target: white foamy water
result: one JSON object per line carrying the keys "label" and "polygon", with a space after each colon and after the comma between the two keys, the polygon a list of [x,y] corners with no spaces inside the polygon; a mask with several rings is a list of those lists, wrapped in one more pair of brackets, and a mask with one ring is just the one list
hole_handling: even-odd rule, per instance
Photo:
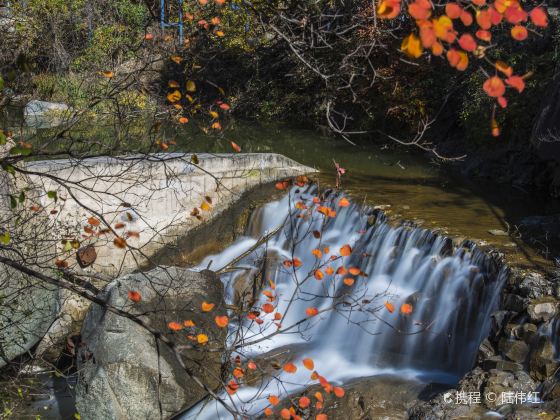
{"label": "white foamy water", "polygon": [[[332,194],[320,204],[337,210],[336,218],[326,218],[314,210],[309,217],[297,217],[303,212],[294,207],[297,200],[312,208],[315,189],[311,187],[301,192],[295,187],[281,200],[268,204],[254,212],[248,225],[246,237],[241,238],[220,254],[207,257],[199,267],[219,269],[233,258],[247,251],[259,238],[286,221],[285,226],[264,245],[236,265],[247,269],[221,275],[229,302],[234,299],[236,282],[249,274],[262,273],[264,279],[272,279],[276,284],[276,311],[283,313],[282,328],[287,328],[305,318],[305,309],[312,307],[327,311],[300,324],[285,334],[279,334],[262,341],[258,340],[278,329],[272,321],[273,313],[261,317],[266,321],[262,326],[248,320],[241,326],[244,339],[243,355],[255,357],[285,346],[295,349],[297,365],[305,356],[314,359],[316,370],[334,384],[342,384],[349,379],[384,374],[396,374],[428,382],[453,383],[473,366],[478,346],[489,330],[490,313],[495,307],[506,272],[499,272],[492,260],[470,243],[454,248],[450,239],[408,224],[395,227],[387,223],[383,214],[355,204],[342,208],[337,204],[341,196]],[[253,416],[268,405],[267,397],[271,394],[286,396],[311,384],[308,371],[301,367],[295,375],[283,373],[258,389],[242,386],[231,399],[237,410]],[[330,247],[330,254],[339,254],[339,248],[348,243],[353,247],[352,256],[330,263],[335,270],[341,265],[360,268],[368,277],[358,276],[353,286],[344,285],[341,276],[331,275],[320,281],[308,276],[321,264],[311,252],[314,248]],[[218,403],[209,400],[196,406],[183,415],[183,419],[204,419],[231,418],[230,414]],[[303,264],[296,270],[285,268],[282,261],[300,258]],[[399,309],[404,302],[413,305],[413,313],[407,316],[400,314]],[[389,300],[396,308],[392,314],[382,305]],[[263,294],[254,306],[259,307],[268,300]],[[320,240],[313,235],[312,231],[322,231]],[[232,322],[231,329],[240,327]]]}

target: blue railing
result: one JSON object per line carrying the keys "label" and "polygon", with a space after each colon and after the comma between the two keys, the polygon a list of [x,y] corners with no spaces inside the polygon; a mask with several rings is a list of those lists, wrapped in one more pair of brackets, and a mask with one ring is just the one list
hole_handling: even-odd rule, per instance
{"label": "blue railing", "polygon": [[166,4],[166,0],[160,0],[160,24],[162,31],[166,28],[178,28],[179,38],[179,42],[181,46],[183,43],[184,32],[183,23],[183,0],[177,0],[178,4],[178,22],[169,22],[169,16],[166,17],[165,8]]}

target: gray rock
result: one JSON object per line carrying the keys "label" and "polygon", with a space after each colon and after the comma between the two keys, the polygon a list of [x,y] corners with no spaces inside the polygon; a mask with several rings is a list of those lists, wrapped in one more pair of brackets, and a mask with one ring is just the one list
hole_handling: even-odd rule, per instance
{"label": "gray rock", "polygon": [[531,321],[535,323],[545,322],[549,320],[555,316],[558,310],[558,304],[556,300],[552,297],[548,296],[549,297],[545,297],[531,301],[527,308],[527,312]]}
{"label": "gray rock", "polygon": [[482,367],[485,371],[489,371],[494,369],[511,372],[514,372],[523,370],[523,365],[519,363],[512,362],[504,359],[500,356],[493,356],[483,361]]}
{"label": "gray rock", "polygon": [[545,279],[543,275],[539,273],[531,273],[524,277],[518,287],[520,295],[534,299],[553,294],[553,285],[549,281]]}
{"label": "gray rock", "polygon": [[540,336],[531,354],[529,365],[530,376],[535,380],[542,381],[553,376],[560,364],[554,358],[554,347],[548,336]]}
{"label": "gray rock", "polygon": [[517,312],[523,312],[528,304],[528,299],[527,299],[515,294],[503,294],[503,308],[509,310]]}
{"label": "gray rock", "polygon": [[523,363],[525,360],[529,352],[529,347],[524,341],[502,338],[499,343],[499,349],[503,354],[506,358],[514,362]]}
{"label": "gray rock", "polygon": [[488,230],[489,233],[495,236],[508,236],[508,233],[502,230],[496,229],[492,229]]}
{"label": "gray rock", "polygon": [[24,117],[27,125],[38,128],[45,128],[58,126],[69,120],[71,113],[69,106],[63,103],[58,103],[36,100],[31,100],[26,106],[24,110]]}
{"label": "gray rock", "polygon": [[478,354],[478,359],[479,363],[483,363],[482,362],[496,355],[495,351],[492,345],[488,339],[487,338],[482,341],[479,347]]}
{"label": "gray rock", "polygon": [[536,325],[531,323],[517,324],[510,323],[505,326],[504,332],[509,335],[510,338],[520,339],[526,341],[524,342],[529,343],[536,334],[538,329]]}
{"label": "gray rock", "polygon": [[[92,305],[82,327],[82,343],[78,356],[80,372],[76,392],[76,404],[81,417],[88,420],[103,419],[159,419],[168,418],[182,409],[186,409],[205,396],[205,392],[182,368],[174,353],[161,342],[156,343],[154,336],[144,328],[127,318],[115,314],[98,305]],[[224,346],[225,331],[218,328],[214,322],[214,316],[225,313],[222,284],[216,275],[209,271],[197,272],[175,267],[155,269],[146,273],[130,274],[112,282],[100,296],[108,304],[133,314],[146,314],[141,317],[153,330],[165,332],[178,345],[192,345],[193,341],[188,340],[187,335],[203,332],[209,336],[209,343],[181,353],[184,362],[192,372],[211,388],[216,388],[220,374],[220,357],[218,352],[207,352],[208,348]],[[170,321],[182,322],[191,319],[197,327],[170,335],[167,325]],[[211,313],[201,313],[201,301],[213,302],[216,306]],[[128,291],[137,291],[142,297],[141,302],[135,303],[128,298]]]}
{"label": "gray rock", "polygon": [[526,393],[535,391],[537,385],[525,371],[505,372],[498,370],[491,370],[489,373],[488,379],[484,387],[483,395],[487,395],[491,393],[497,397],[495,401],[486,400],[486,404],[489,408],[494,409],[503,405],[505,401],[502,401],[500,397],[504,392],[524,392]]}

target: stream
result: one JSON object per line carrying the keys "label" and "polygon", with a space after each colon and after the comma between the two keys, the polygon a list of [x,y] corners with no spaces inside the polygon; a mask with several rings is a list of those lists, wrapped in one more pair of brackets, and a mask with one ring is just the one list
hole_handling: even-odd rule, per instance
{"label": "stream", "polygon": [[[228,303],[236,304],[240,287],[250,275],[263,271],[263,277],[275,283],[275,311],[283,313],[282,326],[298,325],[287,333],[275,335],[259,343],[259,339],[277,331],[272,312],[264,317],[262,326],[249,319],[240,326],[244,340],[258,343],[242,347],[243,358],[257,359],[281,349],[290,349],[291,360],[298,361],[306,357],[312,358],[319,373],[335,384],[344,384],[355,378],[389,375],[421,382],[454,385],[472,366],[480,343],[489,331],[490,314],[496,306],[500,290],[507,276],[506,269],[498,269],[491,259],[470,242],[454,245],[449,238],[408,223],[393,227],[382,212],[355,204],[345,207],[337,205],[342,195],[333,193],[320,204],[337,210],[336,218],[327,219],[315,211],[311,217],[299,217],[304,212],[295,207],[297,202],[312,205],[316,192],[313,186],[305,190],[295,187],[280,200],[265,205],[254,212],[250,219],[246,234],[220,254],[206,257],[199,269],[223,267],[233,258],[246,252],[263,236],[285,221],[285,226],[266,243],[235,265],[241,269],[222,275]],[[299,368],[295,375],[282,372],[264,386],[242,387],[232,398],[238,409],[250,416],[256,415],[268,405],[267,397],[271,394],[285,396],[303,389],[310,383],[309,372]],[[336,270],[339,266],[358,267],[365,275],[352,276],[355,284],[349,286],[342,281],[344,276],[333,274],[319,281],[307,274],[325,266],[310,250],[328,247],[335,255],[347,243],[354,249],[352,255],[332,264]],[[182,419],[231,418],[215,400],[193,407]],[[391,301],[397,309],[406,302],[414,307],[412,316],[389,312],[384,306],[384,301]],[[317,307],[320,314],[299,325],[308,307]],[[295,257],[301,258],[301,268],[286,268],[284,262]],[[234,338],[239,325],[231,323],[230,338]],[[255,306],[264,305],[269,300],[263,294]],[[322,232],[320,239],[310,232]]]}

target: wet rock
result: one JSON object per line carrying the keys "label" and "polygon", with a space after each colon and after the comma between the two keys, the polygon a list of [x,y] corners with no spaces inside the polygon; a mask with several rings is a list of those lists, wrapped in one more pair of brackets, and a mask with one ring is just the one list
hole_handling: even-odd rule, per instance
{"label": "wet rock", "polygon": [[560,364],[554,358],[554,347],[549,338],[545,336],[540,336],[531,354],[529,365],[529,369],[531,377],[536,380],[541,381],[551,377],[556,371]]}
{"label": "wet rock", "polygon": [[507,339],[508,338],[502,338],[499,343],[499,349],[506,358],[514,362],[523,363],[529,353],[529,347],[524,341]]}
{"label": "wet rock", "polygon": [[553,294],[553,285],[549,281],[545,279],[543,275],[539,273],[531,273],[526,276],[522,280],[518,287],[519,293],[523,296],[533,299],[541,298],[541,297]]}
{"label": "wet rock", "polygon": [[528,344],[536,334],[538,329],[536,325],[531,323],[517,324],[510,323],[506,325],[504,331],[510,338],[514,338],[523,340]]}
{"label": "wet rock", "polygon": [[502,400],[501,396],[508,392],[526,392],[524,393],[534,392],[536,388],[536,384],[527,373],[523,371],[511,372],[506,372],[498,370],[491,370],[483,390],[483,395],[492,395],[497,397],[494,401],[486,399],[485,403],[489,408],[494,409],[506,404],[508,400]]}
{"label": "wet rock", "polygon": [[478,352],[478,359],[479,363],[482,363],[483,361],[488,359],[496,355],[495,351],[492,345],[488,339],[487,338],[482,341],[482,342],[479,347]]}
{"label": "wet rock", "polygon": [[508,236],[508,233],[502,230],[496,229],[491,229],[487,232],[495,236]]}
{"label": "wet rock", "polygon": [[543,400],[555,400],[560,399],[560,374],[557,373],[555,376],[548,379],[543,382],[542,387],[541,394]]}
{"label": "wet rock", "polygon": [[535,323],[545,322],[549,320],[555,316],[557,312],[558,308],[558,303],[554,298],[549,296],[550,297],[545,297],[531,301],[527,308],[527,312],[531,321]]}
{"label": "wet rock", "polygon": [[494,369],[499,370],[511,372],[515,372],[523,370],[523,364],[517,363],[511,361],[505,360],[500,356],[493,356],[483,361],[482,367],[485,371],[489,371]]}
{"label": "wet rock", "polygon": [[527,306],[529,301],[527,299],[515,294],[508,293],[503,295],[503,308],[507,310],[518,312],[523,312]]}
{"label": "wet rock", "polygon": [[[90,420],[164,419],[190,406],[207,394],[183,369],[173,351],[161,342],[157,342],[152,334],[132,320],[109,311],[104,307],[93,304],[87,315],[82,328],[82,344],[79,349],[78,358],[79,379],[76,389],[76,406],[82,418]],[[141,319],[156,331],[168,331],[167,322],[172,321],[192,320],[210,339],[207,348],[223,345],[225,333],[214,324],[214,316],[225,313],[223,306],[223,286],[217,276],[208,270],[197,272],[175,267],[161,267],[145,273],[130,274],[112,282],[99,297],[114,307],[133,314],[144,314]],[[216,388],[220,375],[220,354],[203,351],[187,350],[180,354],[186,366],[210,388]],[[200,312],[200,307],[202,300],[217,304],[210,317]],[[177,345],[191,345],[184,332],[174,335]],[[135,304],[127,297],[130,290],[137,291],[143,299]]]}
{"label": "wet rock", "polygon": [[495,312],[491,314],[491,329],[490,336],[497,336],[507,324],[514,314],[513,312],[504,310],[500,310]]}

